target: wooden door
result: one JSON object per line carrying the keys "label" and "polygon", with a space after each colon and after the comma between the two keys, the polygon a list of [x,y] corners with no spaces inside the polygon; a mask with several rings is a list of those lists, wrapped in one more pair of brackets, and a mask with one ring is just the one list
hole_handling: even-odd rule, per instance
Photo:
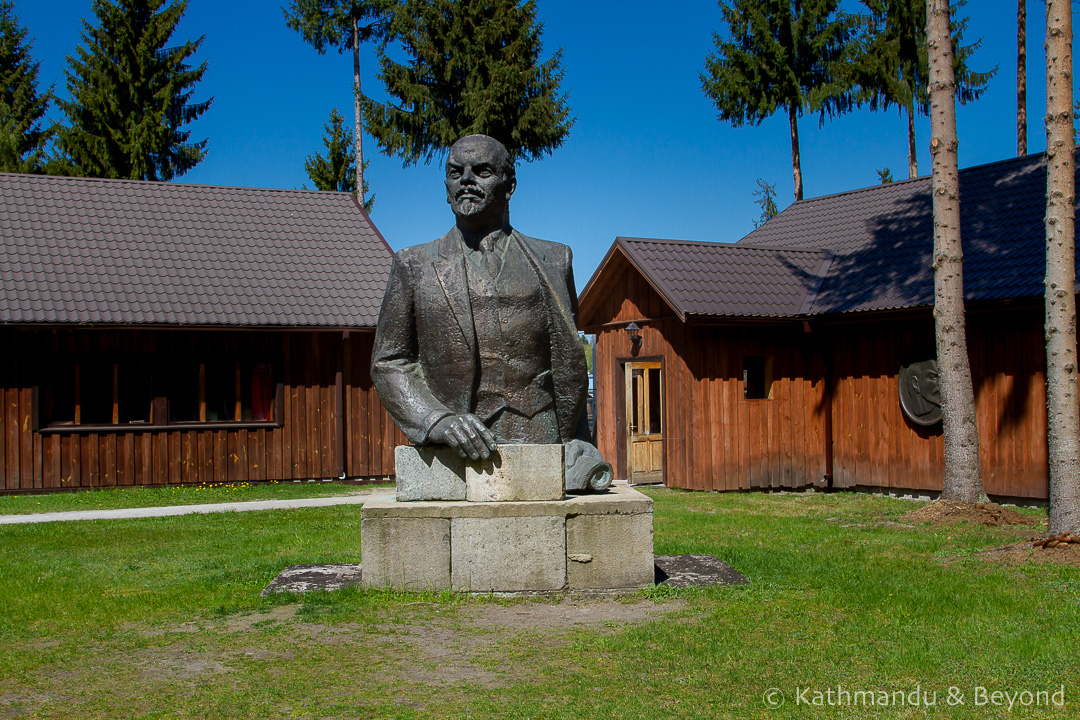
{"label": "wooden door", "polygon": [[663,481],[663,394],[660,362],[626,363],[625,370],[626,386],[627,468],[628,479],[631,484],[656,483]]}

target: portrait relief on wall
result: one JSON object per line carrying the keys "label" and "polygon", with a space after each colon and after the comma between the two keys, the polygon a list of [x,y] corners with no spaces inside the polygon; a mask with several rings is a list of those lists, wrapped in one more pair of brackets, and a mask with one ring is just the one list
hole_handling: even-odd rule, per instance
{"label": "portrait relief on wall", "polygon": [[899,370],[898,377],[900,405],[904,414],[912,423],[922,426],[931,426],[940,423],[942,416],[940,390],[938,376],[938,366],[936,358],[933,353],[923,353],[909,359]]}

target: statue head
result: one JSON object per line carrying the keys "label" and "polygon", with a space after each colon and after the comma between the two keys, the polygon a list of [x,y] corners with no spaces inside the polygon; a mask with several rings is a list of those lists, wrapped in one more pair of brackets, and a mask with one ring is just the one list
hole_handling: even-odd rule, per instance
{"label": "statue head", "polygon": [[470,135],[460,139],[451,147],[446,164],[446,179],[447,199],[461,227],[471,232],[478,233],[488,232],[509,221],[509,201],[516,188],[516,178],[513,160],[504,146],[498,141],[486,135]]}

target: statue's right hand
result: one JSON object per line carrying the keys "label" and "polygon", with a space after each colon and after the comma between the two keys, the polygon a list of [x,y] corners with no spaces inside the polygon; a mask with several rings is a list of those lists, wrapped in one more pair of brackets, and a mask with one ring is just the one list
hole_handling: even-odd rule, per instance
{"label": "statue's right hand", "polygon": [[474,460],[487,459],[498,448],[491,431],[473,414],[449,415],[442,419],[434,426],[429,434],[429,442],[437,444],[444,444],[457,450],[462,457]]}

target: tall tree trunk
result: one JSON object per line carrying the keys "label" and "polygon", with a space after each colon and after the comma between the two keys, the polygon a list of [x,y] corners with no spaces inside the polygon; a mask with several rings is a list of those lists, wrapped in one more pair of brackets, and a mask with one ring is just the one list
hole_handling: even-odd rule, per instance
{"label": "tall tree trunk", "polygon": [[907,105],[908,133],[908,150],[909,180],[918,177],[918,166],[915,127],[915,120],[914,99]]}
{"label": "tall tree trunk", "polygon": [[352,17],[352,39],[354,74],[354,134],[356,173],[356,195],[361,206],[365,204],[364,189],[364,172],[362,128],[360,57],[359,51],[360,45],[358,27],[358,18]]}
{"label": "tall tree trunk", "polygon": [[1022,156],[1027,154],[1027,142],[1026,81],[1026,0],[1018,0],[1017,23],[1017,155]]}
{"label": "tall tree trunk", "polygon": [[985,498],[980,473],[979,441],[973,389],[966,340],[960,225],[960,208],[955,109],[955,82],[950,31],[950,0],[926,0],[930,98],[933,212],[935,232],[933,258],[935,290],[934,318],[943,418],[945,473],[941,498],[973,503]]}
{"label": "tall tree trunk", "polygon": [[1074,226],[1075,196],[1072,67],[1072,13],[1070,0],[1048,0],[1046,4],[1047,160],[1046,262],[1045,326],[1047,349],[1047,383],[1050,502],[1049,533],[1053,535],[1068,531],[1080,531],[1080,396],[1078,392],[1075,292],[1075,251]]}
{"label": "tall tree trunk", "polygon": [[794,192],[795,200],[799,201],[803,199],[803,189],[797,120],[797,112],[798,108],[794,103],[789,106],[789,115],[792,155],[792,162],[794,185]]}

